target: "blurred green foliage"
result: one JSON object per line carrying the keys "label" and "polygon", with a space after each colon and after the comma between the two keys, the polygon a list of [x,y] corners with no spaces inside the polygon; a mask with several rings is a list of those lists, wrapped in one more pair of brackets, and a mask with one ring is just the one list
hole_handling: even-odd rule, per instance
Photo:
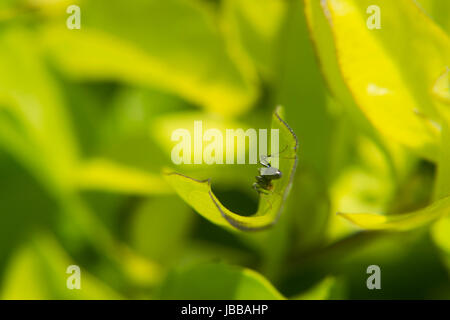
{"label": "blurred green foliage", "polygon": [[[447,0],[164,0],[3,0],[0,4],[0,297],[4,299],[204,299],[293,299],[450,298],[450,158],[449,113],[450,12]],[[250,219],[258,205],[258,194],[251,189],[257,165],[174,165],[170,159],[172,129],[191,127],[193,120],[203,120],[206,127],[231,128],[270,128],[271,115],[276,105],[285,106],[285,118],[296,134],[299,142],[299,165],[281,217],[271,229],[250,233],[230,228],[225,220],[215,225],[196,212],[178,196],[161,173],[166,166],[198,179],[211,178],[213,192],[225,207]],[[366,289],[367,267],[376,264],[381,268],[382,291]],[[66,268],[73,264],[81,266],[81,290],[66,289]],[[77,3],[81,9],[81,30],[68,30],[66,7]],[[369,30],[366,26],[368,5],[378,5],[381,10],[381,30]]]}

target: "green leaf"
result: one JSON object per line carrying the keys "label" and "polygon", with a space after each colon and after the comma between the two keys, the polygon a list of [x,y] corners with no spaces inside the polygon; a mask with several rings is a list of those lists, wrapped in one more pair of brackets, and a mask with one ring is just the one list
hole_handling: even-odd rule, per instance
{"label": "green leaf", "polygon": [[[150,127],[150,134],[159,146],[170,156],[172,149],[176,143],[171,140],[172,133],[179,128],[188,129],[191,133],[191,139],[194,131],[194,121],[202,121],[202,131],[204,132],[210,129],[217,129],[225,136],[227,128],[243,128],[245,131],[248,127],[248,125],[232,120],[220,117],[216,115],[200,112],[183,111],[181,112],[174,112],[160,116],[159,116],[152,120]],[[226,150],[224,144],[223,153]],[[205,148],[205,144],[203,144],[203,149]]]}
{"label": "green leaf", "polygon": [[446,104],[450,104],[450,68],[446,67],[445,71],[439,77],[436,81],[433,87],[433,94],[444,103]]}
{"label": "green leaf", "polygon": [[[298,138],[302,143],[302,166],[312,167],[322,174],[326,179],[330,177],[328,170],[329,162],[335,159],[330,154],[331,133],[333,125],[326,99],[326,88],[319,70],[316,57],[310,40],[304,15],[302,11],[302,1],[287,2],[287,11],[278,46],[280,53],[278,57],[277,72],[278,76],[274,83],[277,101],[285,107],[290,126],[294,129]],[[299,74],[308,74],[308,77],[299,77]],[[313,105],[314,107],[307,107]]]}
{"label": "green leaf", "polygon": [[437,23],[450,35],[450,1],[434,0],[416,0],[418,3],[433,19]]}
{"label": "green leaf", "polygon": [[[441,219],[434,224],[432,228],[432,235],[433,239],[440,249],[444,252],[449,256],[450,256],[450,217],[448,216]],[[450,265],[449,268],[450,270]]]}
{"label": "green leaf", "polygon": [[280,30],[283,25],[287,10],[287,3],[282,1],[274,0],[225,0],[222,5],[224,21],[226,23],[225,34],[228,38],[230,46],[235,45],[237,52],[243,52],[239,59],[243,61],[249,60],[250,67],[254,65],[263,75],[269,78],[274,75],[276,66],[277,42]]}
{"label": "green leaf", "polygon": [[441,141],[440,156],[437,168],[437,171],[435,183],[435,188],[434,193],[435,199],[439,199],[450,195],[450,123],[443,121],[442,126]]}
{"label": "green leaf", "polygon": [[323,280],[319,283],[305,292],[302,293],[290,299],[297,300],[325,300],[330,298],[332,289],[336,284],[336,279],[332,277],[328,277]]}
{"label": "green leaf", "polygon": [[[435,182],[435,186],[434,195],[436,200],[450,195],[450,113],[448,108],[450,104],[449,68],[437,80],[433,91],[437,99],[442,102],[442,112],[443,120],[441,123],[442,128],[441,133],[441,140],[440,155]],[[432,235],[433,239],[440,249],[450,256],[450,216],[446,216],[435,223],[432,229]]]}
{"label": "green leaf", "polygon": [[221,264],[205,264],[173,272],[168,278],[162,288],[161,295],[161,299],[191,299],[196,300],[200,299],[215,300],[280,300],[284,298],[263,276],[256,272],[249,269]]}
{"label": "green leaf", "polygon": [[[419,111],[435,121],[438,117],[437,105],[430,93],[436,79],[448,63],[450,56],[450,42],[446,34],[438,27],[411,1],[399,1],[379,0],[375,1],[331,0],[322,2],[321,17],[326,17],[334,46],[318,46],[325,51],[318,54],[325,62],[327,54],[335,57],[337,65],[333,70],[342,75],[343,83],[356,103],[375,128],[385,136],[404,144],[422,156],[436,161],[438,150],[438,131],[414,112]],[[365,24],[370,15],[365,12],[370,5],[378,5],[381,10],[381,29],[370,30]],[[415,41],[403,41],[406,33]],[[317,1],[309,1],[317,9]],[[339,96],[344,96],[339,90],[335,90]],[[317,31],[312,33],[317,41]],[[349,97],[345,96],[342,100],[347,101]]]}
{"label": "green leaf", "polygon": [[334,39],[331,28],[325,15],[320,1],[304,0],[304,11],[309,31],[311,41],[312,40],[319,63],[320,70],[324,77],[328,88],[334,99],[330,99],[329,103],[337,104],[333,101],[335,100],[344,106],[348,112],[349,117],[358,127],[378,141],[380,138],[372,123],[370,122],[359,107],[355,102],[351,93],[344,80],[336,54]]}
{"label": "green leaf", "polygon": [[81,266],[81,289],[77,290],[69,290],[66,286],[66,282],[70,274],[66,274],[67,267],[71,265],[78,265],[66,253],[54,239],[48,235],[39,235],[26,246],[17,251],[10,261],[7,267],[1,297],[3,299],[111,299],[121,299],[122,297],[92,275]]}
{"label": "green leaf", "polygon": [[95,159],[84,162],[75,172],[74,177],[76,186],[81,189],[86,190],[100,190],[123,193],[147,195],[154,194],[167,194],[172,192],[170,187],[160,174],[156,174],[142,171],[138,169],[132,168],[115,163],[105,159]]}
{"label": "green leaf", "polygon": [[83,13],[82,29],[74,32],[58,20],[56,24],[42,29],[41,37],[45,47],[53,59],[67,74],[84,79],[111,79],[158,88],[178,95],[211,111],[227,115],[233,115],[245,112],[256,97],[257,92],[253,74],[249,75],[234,59],[211,13],[199,3],[187,1],[134,0],[132,6],[124,5],[122,1],[98,0],[96,1],[82,1],[80,5]]}
{"label": "green leaf", "polygon": [[335,52],[335,47],[333,43],[333,36],[332,32],[322,8],[321,2],[312,0],[304,0],[304,10],[309,29],[309,32],[319,60],[321,70],[327,82],[328,87],[333,95],[339,98],[344,104],[352,104],[352,98],[344,82],[337,59]]}
{"label": "green leaf", "polygon": [[[251,127],[248,123],[233,120],[225,118],[212,114],[201,112],[182,111],[180,112],[174,112],[156,117],[152,119],[149,132],[156,144],[164,151],[167,162],[171,163],[171,154],[174,147],[177,143],[171,139],[173,132],[178,129],[187,129],[191,134],[191,143],[192,143],[195,121],[201,121],[203,133],[210,129],[218,129],[224,138],[226,135],[226,129],[231,128],[241,128],[245,131]],[[219,164],[209,165],[204,162],[202,164],[179,164],[180,171],[184,171],[185,175],[193,176],[200,175],[202,179],[207,178],[220,179],[221,186],[228,186],[232,188],[253,178],[253,173],[250,174],[247,166],[224,166]],[[226,144],[224,143],[222,148],[223,154],[226,154]],[[208,144],[202,143],[203,153]],[[191,162],[193,163],[193,154],[191,154]]]}
{"label": "green leaf", "polygon": [[153,198],[148,200],[134,212],[131,218],[130,226],[131,244],[135,250],[151,260],[167,264],[178,260],[181,254],[185,252],[190,243],[188,238],[189,232],[192,227],[193,216],[190,208],[180,199],[175,195],[170,196]]}
{"label": "green leaf", "polygon": [[281,107],[273,114],[272,129],[279,129],[280,145],[280,150],[286,149],[280,156],[279,162],[282,175],[281,179],[273,181],[273,189],[269,194],[260,194],[259,206],[257,212],[251,216],[242,216],[227,209],[211,191],[211,180],[199,180],[174,172],[167,172],[166,176],[167,180],[179,195],[182,198],[194,209],[205,218],[216,224],[227,227],[232,226],[241,230],[255,230],[264,229],[276,223],[281,212],[282,208],[291,186],[297,163],[297,138],[292,130],[280,116]]}
{"label": "green leaf", "polygon": [[427,207],[419,210],[407,213],[390,215],[387,216],[368,213],[337,213],[341,216],[356,225],[362,228],[372,230],[382,230],[405,231],[420,227],[430,223],[450,213],[450,197],[446,197],[433,203]]}
{"label": "green leaf", "polygon": [[39,179],[41,183],[54,193],[67,189],[71,185],[70,173],[77,159],[77,147],[62,97],[60,96],[56,82],[47,70],[33,34],[21,27],[9,27],[4,29],[0,35],[0,46],[3,48],[0,53],[0,120],[2,128],[0,132],[0,144]]}

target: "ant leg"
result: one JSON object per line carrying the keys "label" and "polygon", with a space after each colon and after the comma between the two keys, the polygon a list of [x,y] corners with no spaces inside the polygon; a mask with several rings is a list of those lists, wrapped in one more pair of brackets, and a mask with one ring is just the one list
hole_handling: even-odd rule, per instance
{"label": "ant leg", "polygon": [[265,194],[269,194],[270,193],[266,190],[260,187],[261,186],[257,184],[259,183],[254,183],[253,185],[253,189],[259,193],[257,194],[261,194],[261,193]]}
{"label": "ant leg", "polygon": [[271,210],[272,210],[273,206],[271,201],[267,200],[268,206],[264,212],[265,213],[266,213]]}

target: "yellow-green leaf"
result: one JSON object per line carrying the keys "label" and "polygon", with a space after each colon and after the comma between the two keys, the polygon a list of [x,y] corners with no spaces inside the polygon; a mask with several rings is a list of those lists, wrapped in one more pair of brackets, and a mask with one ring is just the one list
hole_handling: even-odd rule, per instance
{"label": "yellow-green leaf", "polygon": [[123,297],[92,275],[80,265],[81,273],[80,283],[82,287],[78,290],[69,290],[66,285],[67,279],[70,275],[65,273],[68,266],[77,264],[50,235],[40,234],[26,246],[16,251],[6,268],[5,276],[1,294],[1,299],[111,299],[122,299]]}
{"label": "yellow-green leaf", "polygon": [[95,159],[87,161],[76,170],[73,178],[77,187],[84,190],[100,190],[123,193],[148,195],[149,194],[166,194],[172,192],[166,181],[158,174],[151,173],[128,167],[115,163],[105,159]]}
{"label": "yellow-green leaf", "polygon": [[433,19],[438,24],[450,35],[450,1],[434,0],[416,0],[417,3],[424,9],[426,13],[430,15]]}
{"label": "yellow-green leaf", "polygon": [[235,62],[219,29],[215,24],[212,14],[200,4],[192,1],[156,0],[134,0],[132,5],[124,6],[121,1],[98,0],[80,2],[83,14],[81,30],[67,30],[66,26],[58,20],[56,24],[43,28],[40,35],[44,46],[50,54],[54,62],[68,74],[83,79],[111,79],[158,88],[176,94],[209,110],[226,115],[233,115],[247,111],[256,97],[257,90],[253,75],[247,72]]}
{"label": "yellow-green leaf", "polygon": [[450,217],[448,216],[442,219],[441,219],[434,224],[432,228],[432,233],[433,239],[438,246],[448,255],[450,256]]}
{"label": "yellow-green leaf", "polygon": [[0,90],[0,144],[38,178],[40,182],[53,192],[59,192],[71,186],[69,176],[78,156],[77,145],[72,130],[65,105],[59,92],[57,83],[47,69],[33,33],[22,27],[11,26],[1,31],[0,40]]}
{"label": "yellow-green leaf", "polygon": [[341,216],[356,225],[364,229],[375,230],[382,230],[405,231],[417,228],[428,224],[436,220],[449,214],[450,212],[450,197],[445,197],[420,210],[402,214],[387,215],[381,215],[369,213],[337,213]]}
{"label": "yellow-green leaf", "polygon": [[296,300],[323,300],[330,299],[331,291],[333,287],[336,283],[336,279],[333,277],[327,277],[316,285],[305,292],[304,292],[289,299]]}
{"label": "yellow-green leaf", "polygon": [[[433,93],[438,99],[442,100],[443,103],[450,104],[450,68],[446,67],[445,71],[442,74],[436,81],[433,87]],[[450,65],[450,60],[449,63]]]}
{"label": "yellow-green leaf", "polygon": [[224,21],[226,26],[225,33],[229,42],[230,46],[236,46],[236,53],[243,53],[238,57],[244,62],[248,60],[250,64],[250,68],[255,67],[265,76],[270,78],[274,73],[276,65],[276,55],[278,48],[278,37],[287,12],[287,2],[276,0],[225,0],[223,3],[223,11]]}
{"label": "yellow-green leaf", "polygon": [[450,123],[443,121],[442,125],[441,144],[439,161],[437,167],[437,171],[435,183],[435,199],[439,199],[450,195]]}
{"label": "yellow-green leaf", "polygon": [[174,271],[168,278],[161,291],[161,299],[196,299],[219,300],[223,299],[232,300],[238,300],[247,299],[256,300],[260,299],[277,300],[285,299],[268,280],[258,273],[252,270],[244,268],[222,264],[206,264]]}
{"label": "yellow-green leaf", "polygon": [[[153,120],[150,126],[150,134],[159,146],[170,156],[172,149],[176,143],[172,139],[173,132],[178,129],[185,129],[191,132],[191,139],[194,135],[194,121],[201,121],[202,134],[203,133],[210,129],[218,129],[224,137],[226,133],[226,129],[231,128],[241,128],[244,130],[248,129],[248,124],[242,123],[215,115],[202,112],[181,111],[183,112],[175,112],[157,117]],[[204,151],[206,144],[202,145]],[[225,144],[223,147],[223,152],[225,152]],[[190,161],[194,161],[192,157]]]}
{"label": "yellow-green leaf", "polygon": [[[399,1],[379,0],[374,1],[364,0],[322,0],[322,14],[328,21],[334,47],[327,49],[328,54],[336,57],[338,68],[344,82],[356,103],[377,130],[385,136],[404,144],[422,156],[432,160],[437,160],[439,132],[415,113],[419,111],[434,120],[438,118],[437,104],[432,99],[430,91],[436,79],[450,60],[450,43],[446,34],[411,1],[403,0]],[[370,5],[376,5],[380,8],[381,22],[381,29],[369,29],[366,24],[370,14],[366,13]],[[414,41],[404,41],[405,34],[409,35]],[[325,56],[326,52],[318,55]]]}
{"label": "yellow-green leaf", "polygon": [[[193,208],[200,214],[212,222],[221,226],[230,227],[230,225],[241,230],[257,230],[266,228],[274,224],[277,220],[280,214],[285,200],[289,192],[296,167],[297,161],[297,138],[292,130],[281,117],[280,113],[281,109],[279,107],[273,116],[272,129],[279,129],[280,145],[280,150],[285,150],[279,155],[280,171],[283,173],[281,179],[273,181],[273,190],[267,194],[261,194],[257,212],[251,216],[242,216],[227,209],[214,194],[211,189],[211,180],[199,180],[174,172],[169,172],[166,174],[167,180],[181,197]],[[249,189],[252,183],[249,181]]]}
{"label": "yellow-green leaf", "polygon": [[[450,111],[449,109],[450,105],[449,68],[439,77],[433,89],[434,94],[442,104],[441,108],[443,120],[441,123],[442,129],[441,137],[440,154],[435,182],[434,196],[436,200],[450,195]],[[450,216],[446,216],[435,223],[432,229],[432,235],[435,242],[449,257],[450,255]]]}

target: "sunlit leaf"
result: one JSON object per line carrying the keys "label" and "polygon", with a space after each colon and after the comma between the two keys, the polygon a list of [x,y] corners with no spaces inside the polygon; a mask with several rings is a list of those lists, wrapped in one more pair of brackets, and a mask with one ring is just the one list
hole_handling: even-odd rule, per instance
{"label": "sunlit leaf", "polygon": [[261,299],[266,300],[279,300],[284,298],[263,276],[249,269],[221,264],[206,264],[174,271],[168,278],[162,288],[161,295],[161,299],[199,299],[216,300],[220,299],[233,300],[240,300],[244,299],[255,300]]}
{"label": "sunlit leaf", "polygon": [[385,230],[406,231],[426,225],[436,220],[449,214],[450,212],[450,196],[437,201],[425,208],[412,212],[400,214],[388,215],[380,215],[368,213],[337,213],[341,216],[356,225],[364,229],[377,230]]}
{"label": "sunlit leaf", "polygon": [[148,195],[151,194],[164,194],[171,193],[171,189],[161,175],[142,171],[138,169],[132,168],[112,162],[106,159],[96,159],[88,161],[82,165],[75,171],[74,176],[75,183],[77,187],[83,190],[100,190],[123,193]]}
{"label": "sunlit leaf", "polygon": [[[193,148],[198,138],[202,140],[202,153],[206,151],[208,143],[203,140],[205,133],[210,129],[218,130],[223,137],[226,138],[226,130],[231,128],[235,129],[240,128],[245,131],[251,127],[248,123],[228,119],[212,114],[198,112],[185,111],[181,112],[174,112],[156,117],[151,123],[149,132],[154,141],[166,153],[165,157],[171,162],[173,148],[180,142],[171,140],[173,134],[176,130],[183,129],[188,130],[190,134],[191,148]],[[247,166],[242,165],[238,166],[227,166],[219,164],[208,165],[204,160],[201,164],[194,164],[193,152],[191,152],[191,164],[180,163],[178,171],[183,171],[186,175],[199,176],[203,179],[208,178],[220,179],[221,185],[233,188],[240,183],[245,183],[249,179],[253,179],[253,172],[250,173]],[[201,122],[201,129],[202,133],[197,138],[194,134],[194,125],[196,121]],[[224,156],[226,153],[226,145],[224,142],[222,150]]]}
{"label": "sunlit leaf", "polygon": [[[328,88],[334,99],[329,99],[331,104],[342,104],[348,112],[350,118],[360,129],[369,134],[375,139],[379,139],[378,135],[373,126],[355,102],[351,93],[344,80],[336,54],[333,35],[327,18],[323,11],[322,2],[311,0],[304,0],[304,11],[311,39],[314,46],[319,63],[320,70],[325,79]],[[335,99],[339,103],[334,102]]]}
{"label": "sunlit leaf", "polygon": [[141,206],[133,216],[130,225],[131,242],[136,251],[149,258],[158,262],[165,263],[173,262],[188,246],[187,237],[192,226],[192,222],[194,217],[189,207],[180,199],[175,196],[168,196],[154,199],[150,199]]}
{"label": "sunlit leaf", "polygon": [[450,35],[450,2],[446,1],[438,0],[416,0],[420,7],[424,9],[426,13],[430,15],[433,19],[437,23]]}
{"label": "sunlit leaf", "polygon": [[446,217],[440,220],[433,226],[432,231],[433,238],[438,246],[445,252],[450,255],[450,217]]}
{"label": "sunlit leaf", "polygon": [[[327,18],[334,45],[338,70],[342,75],[345,86],[349,89],[353,99],[373,125],[383,134],[404,144],[428,159],[436,160],[437,156],[438,132],[414,112],[419,111],[434,119],[438,117],[435,103],[431,97],[430,91],[437,77],[448,63],[450,56],[450,43],[446,34],[439,28],[411,1],[372,1],[330,0],[322,2],[322,15]],[[366,25],[366,21],[370,16],[365,12],[370,5],[378,5],[381,10],[381,29],[370,30]],[[404,41],[404,34],[410,34],[414,41]],[[332,48],[328,44],[328,53],[334,55]]]}
{"label": "sunlit leaf", "polygon": [[249,59],[250,68],[254,65],[265,76],[269,77],[273,76],[276,59],[279,32],[283,24],[287,11],[287,2],[275,0],[225,0],[222,7],[224,18],[224,22],[226,26],[225,33],[228,38],[230,46],[236,46],[235,52],[244,52],[240,56],[242,63]]}
{"label": "sunlit leaf", "polygon": [[69,74],[81,79],[112,79],[159,88],[181,96],[212,111],[226,115],[233,115],[247,111],[256,96],[256,89],[251,76],[235,63],[219,30],[212,20],[212,14],[198,3],[186,1],[135,0],[132,6],[126,6],[120,1],[99,0],[95,1],[83,1],[79,4],[83,9],[82,29],[72,33],[59,20],[57,25],[42,29],[42,40],[55,62]]}
{"label": "sunlit leaf", "polygon": [[138,255],[125,244],[119,241],[114,235],[102,222],[94,212],[93,213],[79,195],[75,194],[70,194],[66,197],[62,199],[62,228],[71,228],[71,233],[75,231],[75,239],[82,239],[94,247],[100,253],[120,269],[123,274],[128,280],[145,283],[149,285],[153,285],[159,282],[164,272],[160,266],[155,262]]}
{"label": "sunlit leaf", "polygon": [[[295,130],[296,134],[302,145],[302,162],[304,166],[312,167],[322,174],[326,180],[330,176],[328,170],[330,162],[335,160],[330,156],[331,148],[331,132],[334,131],[330,110],[327,106],[326,92],[326,86],[323,80],[313,48],[302,8],[302,1],[292,1],[287,3],[285,19],[278,42],[279,50],[277,69],[278,76],[274,84],[276,91],[276,100],[285,107],[290,126]],[[308,77],[301,77],[300,74],[308,74]],[[316,148],[319,144],[322,148]]]}
{"label": "sunlit leaf", "polygon": [[273,116],[272,129],[279,129],[280,145],[280,150],[286,149],[280,156],[279,162],[282,175],[281,179],[273,181],[273,190],[267,194],[261,194],[257,212],[253,215],[248,217],[237,214],[227,209],[214,194],[211,189],[211,183],[210,179],[202,181],[174,172],[168,172],[166,176],[168,181],[179,195],[192,207],[200,214],[212,222],[224,226],[232,226],[241,230],[255,230],[267,228],[276,222],[281,212],[283,204],[289,192],[296,167],[297,161],[297,140],[295,135],[286,123],[281,117],[280,113],[281,109],[279,107]]}
{"label": "sunlit leaf", "polygon": [[63,101],[58,92],[58,88],[52,76],[48,73],[42,60],[42,56],[38,50],[31,32],[19,27],[15,28],[11,27],[4,30],[0,36],[0,41],[2,48],[0,55],[0,104],[1,120],[6,126],[1,130],[0,143],[4,141],[3,145],[47,187],[53,192],[70,187],[71,181],[69,177],[77,155],[77,149]]}
{"label": "sunlit leaf", "polygon": [[67,279],[70,275],[65,272],[70,265],[78,265],[64,251],[55,240],[48,236],[41,236],[36,239],[32,240],[31,244],[17,251],[13,257],[6,271],[4,287],[2,289],[2,299],[121,299],[120,295],[90,274],[88,271],[81,267],[81,275],[80,279],[81,289],[68,289],[66,285]]}
{"label": "sunlit leaf", "polygon": [[[440,150],[440,154],[435,182],[435,186],[434,195],[436,200],[450,195],[450,114],[450,101],[449,97],[450,93],[449,82],[449,71],[448,68],[438,80],[434,88],[434,92],[437,98],[443,103],[442,110],[443,120],[441,123],[442,129]],[[432,228],[432,235],[435,242],[441,250],[443,250],[450,257],[450,216],[446,216],[435,223]]]}
{"label": "sunlit leaf", "polygon": [[443,73],[439,77],[435,83],[433,87],[433,93],[437,98],[441,99],[444,103],[449,104],[450,104],[450,69],[448,66]]}
{"label": "sunlit leaf", "polygon": [[[224,138],[226,134],[226,129],[235,128],[241,128],[244,130],[248,129],[248,125],[240,122],[215,116],[216,115],[199,112],[183,111],[185,112],[175,112],[157,117],[151,123],[149,132],[160,147],[170,156],[173,148],[176,144],[172,139],[173,132],[178,129],[185,129],[189,131],[191,136],[191,147],[193,148],[195,142],[194,131],[194,121],[200,121],[203,134],[210,129],[218,129]],[[207,143],[202,143],[203,151],[204,151]],[[223,152],[225,152],[225,143],[223,146]],[[191,161],[193,164],[193,154],[191,157]],[[203,135],[200,137],[203,142]]]}
{"label": "sunlit leaf", "polygon": [[332,94],[339,98],[344,104],[351,104],[352,98],[344,82],[335,53],[335,47],[333,41],[333,35],[325,15],[320,1],[308,0],[304,0],[304,10],[310,33],[320,64],[320,68],[324,75],[330,90]]}
{"label": "sunlit leaf", "polygon": [[437,173],[435,183],[435,189],[434,191],[435,199],[439,199],[450,195],[450,123],[443,121],[442,126],[441,142],[440,155],[439,160],[437,168]]}
{"label": "sunlit leaf", "polygon": [[331,291],[336,282],[335,278],[330,277],[323,280],[319,283],[305,292],[296,296],[291,298],[291,299],[298,300],[322,300],[329,299],[331,294]]}

